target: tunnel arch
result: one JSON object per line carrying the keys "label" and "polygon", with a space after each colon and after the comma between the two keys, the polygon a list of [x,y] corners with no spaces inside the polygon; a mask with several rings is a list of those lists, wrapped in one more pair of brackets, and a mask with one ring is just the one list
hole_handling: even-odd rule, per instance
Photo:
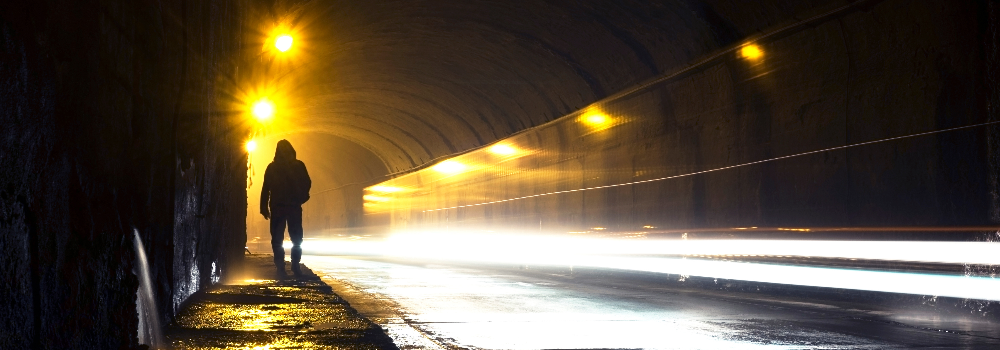
{"label": "tunnel arch", "polygon": [[[336,5],[319,0],[305,3],[299,22],[303,31],[311,33],[311,58],[325,61],[299,72],[307,77],[299,88],[310,102],[301,108],[304,121],[314,125],[354,125],[352,129],[331,132],[374,148],[390,139],[397,145],[375,151],[393,172],[417,168],[444,156],[469,150],[569,114],[594,102],[664,73],[676,70],[760,30],[808,13],[843,5],[836,1],[777,1],[778,5],[761,7],[729,1],[551,1],[527,3],[435,1],[417,2],[386,1]],[[407,154],[403,158],[393,153],[397,147]]]}

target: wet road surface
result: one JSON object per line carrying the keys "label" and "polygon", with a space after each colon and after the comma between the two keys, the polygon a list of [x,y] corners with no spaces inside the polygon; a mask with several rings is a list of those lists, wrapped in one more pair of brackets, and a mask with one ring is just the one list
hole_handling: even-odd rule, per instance
{"label": "wet road surface", "polygon": [[894,309],[873,303],[782,297],[756,293],[741,293],[681,288],[645,277],[604,272],[486,266],[458,266],[327,256],[307,256],[303,261],[358,311],[383,327],[401,349],[465,348],[490,349],[641,348],[652,349],[1000,349],[1000,327],[974,317],[947,317],[922,311]]}

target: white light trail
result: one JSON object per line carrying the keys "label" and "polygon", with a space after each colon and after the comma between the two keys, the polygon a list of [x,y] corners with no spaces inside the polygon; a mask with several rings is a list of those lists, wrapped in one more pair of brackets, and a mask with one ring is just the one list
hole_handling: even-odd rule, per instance
{"label": "white light trail", "polygon": [[981,242],[845,241],[739,240],[654,240],[592,239],[551,235],[406,233],[394,235],[385,240],[310,240],[303,245],[306,254],[364,255],[437,261],[546,266],[568,266],[618,269],[783,284],[992,300],[1000,300],[1000,279],[951,275],[894,272],[691,259],[682,259],[677,256],[691,255],[749,257],[801,257],[991,265],[1000,264],[999,243]]}
{"label": "white light trail", "polygon": [[664,240],[642,239],[607,239],[585,238],[550,235],[498,234],[466,233],[462,234],[418,233],[395,234],[384,242],[371,240],[346,242],[334,241],[317,241],[309,243],[310,249],[321,254],[380,255],[418,258],[431,257],[480,257],[495,254],[531,256],[550,256],[554,258],[566,258],[574,256],[609,255],[655,255],[756,256],[761,257],[772,256],[853,259],[958,264],[1000,265],[1000,243],[992,242],[877,241],[779,240]]}
{"label": "white light trail", "polygon": [[780,265],[666,258],[626,258],[612,257],[581,261],[577,266],[586,266],[717,278],[793,285],[861,290],[988,300],[1000,300],[1000,279],[950,275],[894,272]]}

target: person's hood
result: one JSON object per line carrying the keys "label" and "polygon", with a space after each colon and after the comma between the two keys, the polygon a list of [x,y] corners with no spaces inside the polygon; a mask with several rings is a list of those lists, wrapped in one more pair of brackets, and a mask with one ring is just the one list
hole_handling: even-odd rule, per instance
{"label": "person's hood", "polygon": [[274,160],[275,162],[282,161],[296,160],[296,152],[288,140],[282,139],[277,144]]}

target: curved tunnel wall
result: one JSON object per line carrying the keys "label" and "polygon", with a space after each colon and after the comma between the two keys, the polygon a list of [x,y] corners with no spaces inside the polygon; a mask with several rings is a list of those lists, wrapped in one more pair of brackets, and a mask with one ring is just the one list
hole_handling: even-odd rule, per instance
{"label": "curved tunnel wall", "polygon": [[389,172],[409,171],[443,157],[483,145],[555,119],[649,79],[674,70],[771,27],[782,25],[849,3],[845,1],[668,1],[380,1],[335,3],[317,1],[306,4],[295,24],[306,43],[293,66],[297,68],[287,83],[297,130],[329,133],[360,144],[382,159]]}
{"label": "curved tunnel wall", "polygon": [[[988,106],[998,87],[988,79],[996,45],[986,5],[972,2],[925,2],[915,7],[904,1],[884,1],[846,9],[798,26],[766,29],[757,44],[759,58],[736,47],[679,74],[668,74],[659,82],[597,104],[497,143],[518,149],[512,155],[498,155],[485,148],[448,159],[467,168],[445,173],[429,167],[367,188],[365,210],[369,225],[388,224],[395,230],[478,230],[513,229],[544,232],[625,231],[745,227],[966,226],[996,224],[996,124],[978,125],[998,120]],[[974,127],[891,140],[895,138],[965,126]],[[603,123],[587,122],[597,113],[607,118]],[[966,18],[970,21],[944,21],[940,18]]]}

